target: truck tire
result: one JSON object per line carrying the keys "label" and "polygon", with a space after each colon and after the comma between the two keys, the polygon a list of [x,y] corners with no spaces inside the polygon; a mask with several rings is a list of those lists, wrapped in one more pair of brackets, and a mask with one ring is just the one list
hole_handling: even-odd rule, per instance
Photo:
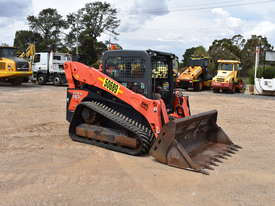
{"label": "truck tire", "polygon": [[194,85],[194,90],[197,91],[201,91],[203,88],[203,83],[201,82],[199,82]]}
{"label": "truck tire", "polygon": [[233,85],[231,91],[229,91],[233,94],[236,93],[236,87],[237,86]]}
{"label": "truck tire", "polygon": [[59,75],[55,75],[57,76],[54,76],[53,81],[54,85],[57,86],[61,85],[62,84],[62,80],[60,76]]}
{"label": "truck tire", "polygon": [[10,80],[10,83],[14,86],[18,86],[22,84],[24,80],[25,79],[19,78],[14,79]]}
{"label": "truck tire", "polygon": [[46,75],[44,74],[37,74],[37,83],[40,85],[46,84],[47,79],[46,81]]}
{"label": "truck tire", "polygon": [[218,93],[220,90],[221,89],[213,88],[213,92],[216,93]]}

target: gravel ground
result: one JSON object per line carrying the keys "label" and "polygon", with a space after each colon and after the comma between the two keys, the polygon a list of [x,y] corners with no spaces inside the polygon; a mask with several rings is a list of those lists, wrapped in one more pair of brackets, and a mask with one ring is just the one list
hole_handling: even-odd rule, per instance
{"label": "gravel ground", "polygon": [[210,205],[214,206],[241,205],[255,206],[266,205],[275,205],[275,97],[264,97],[235,94],[216,94],[209,92],[187,92],[190,97],[191,110],[193,114],[215,109],[219,110],[218,123],[235,143],[240,145],[244,148],[210,172],[209,176],[185,170],[176,169],[156,162],[150,157],[134,157],[71,141],[68,136],[68,124],[65,120],[66,87],[40,86],[26,84],[19,87],[0,85],[0,106],[1,110],[0,127],[0,206],[31,206],[96,205],[117,205],[121,206],[152,205],[176,205],[201,206]]}

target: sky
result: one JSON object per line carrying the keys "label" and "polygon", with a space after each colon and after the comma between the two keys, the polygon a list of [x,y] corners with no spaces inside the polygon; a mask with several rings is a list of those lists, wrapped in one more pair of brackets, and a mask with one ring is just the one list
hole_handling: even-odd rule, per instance
{"label": "sky", "polygon": [[[240,34],[247,38],[254,34],[266,36],[271,44],[275,46],[275,0],[194,0],[192,1],[181,0],[105,0],[119,11],[118,16],[121,21],[118,31],[120,34],[116,42],[110,34],[104,34],[99,38],[102,40],[110,40],[119,44],[125,49],[136,49],[140,50],[149,49],[155,49],[174,53],[181,57],[185,50],[190,47],[202,45],[207,48],[216,39],[229,38],[236,34]],[[36,15],[42,10],[46,8],[56,8],[61,15],[65,16],[70,13],[75,12],[86,4],[93,0],[9,0],[0,0],[0,44],[5,43],[12,45],[15,33],[18,30],[29,29],[27,24],[26,17],[30,15]]]}

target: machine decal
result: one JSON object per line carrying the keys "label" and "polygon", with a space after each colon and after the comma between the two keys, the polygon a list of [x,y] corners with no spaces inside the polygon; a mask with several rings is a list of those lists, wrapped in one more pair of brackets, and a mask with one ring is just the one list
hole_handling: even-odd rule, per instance
{"label": "machine decal", "polygon": [[119,92],[120,86],[114,82],[107,78],[105,78],[103,83],[103,87],[117,95]]}

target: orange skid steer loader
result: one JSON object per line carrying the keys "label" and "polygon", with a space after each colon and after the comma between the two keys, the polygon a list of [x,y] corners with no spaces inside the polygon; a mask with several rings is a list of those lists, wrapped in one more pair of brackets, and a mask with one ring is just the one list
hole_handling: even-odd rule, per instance
{"label": "orange skid steer loader", "polygon": [[67,119],[70,123],[69,130],[70,137],[76,141],[91,144],[132,155],[139,155],[150,154],[159,162],[183,169],[189,169],[203,173],[208,175],[207,169],[212,169],[221,158],[225,159],[240,148],[232,142],[222,129],[216,124],[217,118],[217,111],[211,111],[195,115],[190,114],[188,97],[183,95],[181,91],[174,88],[175,84],[173,76],[173,64],[174,54],[150,50],[145,51],[117,50],[105,52],[102,60],[103,68],[102,72],[96,69],[77,62],[66,62],[64,66],[68,83],[67,98]]}

